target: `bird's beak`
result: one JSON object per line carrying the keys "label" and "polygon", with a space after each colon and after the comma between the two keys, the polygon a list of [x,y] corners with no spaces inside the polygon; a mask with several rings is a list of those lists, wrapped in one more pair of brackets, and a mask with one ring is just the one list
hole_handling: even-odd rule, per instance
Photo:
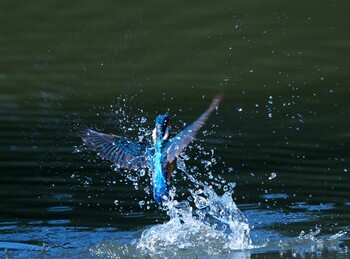
{"label": "bird's beak", "polygon": [[165,133],[163,137],[163,140],[167,140],[169,138],[170,130],[171,127],[169,126],[168,125],[165,131]]}
{"label": "bird's beak", "polygon": [[154,130],[152,132],[152,139],[155,141],[157,138],[157,131],[155,127]]}

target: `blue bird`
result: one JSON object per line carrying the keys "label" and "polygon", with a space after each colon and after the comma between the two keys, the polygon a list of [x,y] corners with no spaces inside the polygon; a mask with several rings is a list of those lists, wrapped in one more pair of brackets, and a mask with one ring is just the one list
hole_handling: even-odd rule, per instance
{"label": "blue bird", "polygon": [[220,103],[224,94],[220,94],[215,97],[206,111],[194,122],[188,126],[174,137],[169,139],[170,133],[170,128],[169,123],[170,119],[167,111],[164,115],[157,116],[155,123],[155,127],[152,133],[153,143],[144,143],[119,136],[97,132],[86,127],[80,126],[77,130],[84,143],[104,158],[114,163],[117,167],[136,170],[147,167],[151,174],[153,189],[153,197],[158,204],[168,200],[171,176],[174,169],[175,160],[180,154],[190,143],[213,111]]}

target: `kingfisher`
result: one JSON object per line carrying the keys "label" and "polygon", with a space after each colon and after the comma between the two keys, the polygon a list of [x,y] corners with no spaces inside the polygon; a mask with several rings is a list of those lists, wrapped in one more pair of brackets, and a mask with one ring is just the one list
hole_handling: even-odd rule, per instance
{"label": "kingfisher", "polygon": [[160,204],[169,200],[169,191],[172,173],[175,166],[175,161],[184,150],[192,141],[201,127],[203,126],[210,115],[219,105],[223,97],[223,92],[214,98],[208,108],[195,121],[170,139],[170,120],[168,111],[162,115],[157,116],[155,122],[155,127],[152,132],[152,143],[145,143],[116,135],[97,132],[84,126],[78,126],[77,130],[84,143],[91,149],[99,153],[98,155],[112,162],[116,167],[133,170],[139,170],[145,168],[149,170],[151,178],[153,190],[153,196],[155,201]]}

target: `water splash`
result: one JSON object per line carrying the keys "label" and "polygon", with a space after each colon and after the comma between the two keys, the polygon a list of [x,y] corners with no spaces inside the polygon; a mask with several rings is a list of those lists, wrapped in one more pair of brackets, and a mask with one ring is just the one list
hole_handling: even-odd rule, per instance
{"label": "water splash", "polygon": [[196,256],[224,254],[237,250],[241,250],[253,248],[250,236],[250,229],[247,220],[243,214],[237,207],[232,198],[232,189],[228,190],[221,196],[216,194],[214,190],[210,188],[190,175],[186,169],[182,159],[178,159],[178,168],[184,172],[190,181],[201,187],[195,190],[190,190],[191,198],[193,205],[187,200],[179,202],[174,199],[175,195],[174,189],[171,194],[172,199],[164,205],[164,209],[170,218],[169,222],[151,227],[143,232],[140,239],[135,242],[136,248],[140,250],[142,254],[153,257],[158,256],[165,257],[198,255]]}
{"label": "water splash", "polygon": [[[242,217],[236,219],[236,215],[242,216],[230,197],[226,196],[219,197],[213,193],[206,199],[202,197],[199,203],[209,205],[208,209],[198,209],[193,214],[193,210],[188,201],[178,202],[170,202],[167,206],[168,211],[167,213],[170,217],[169,221],[163,224],[154,226],[144,231],[140,239],[137,243],[137,248],[141,250],[144,255],[155,256],[183,256],[188,253],[192,255],[211,255],[228,253],[237,250],[252,248],[251,241],[249,234],[250,229],[245,219],[242,222]],[[214,202],[210,199],[214,197]]]}
{"label": "water splash", "polygon": [[327,236],[318,236],[321,232],[321,227],[316,226],[314,231],[310,230],[308,234],[302,230],[298,237],[292,238],[288,240],[280,240],[278,247],[280,247],[280,255],[283,256],[287,251],[291,251],[294,258],[298,255],[304,257],[307,255],[315,255],[319,256],[326,255],[331,255],[332,253],[337,257],[340,255],[348,255],[348,247],[346,246],[342,248],[338,245],[341,238],[345,236],[348,233],[342,230],[335,234]]}
{"label": "water splash", "polygon": [[126,244],[120,244],[113,242],[103,242],[90,249],[90,253],[100,256],[110,258],[128,258],[132,257],[139,258],[175,258],[183,258],[199,256],[225,255],[234,253],[238,253],[257,247],[252,245],[248,221],[241,211],[237,207],[232,198],[234,184],[228,183],[229,188],[220,196],[211,188],[197,179],[186,170],[184,160],[180,158],[176,167],[183,172],[195,188],[189,189],[190,196],[187,200],[177,201],[176,189],[174,186],[170,191],[170,199],[162,207],[170,219],[162,224],[155,225],[143,230],[139,238],[135,238]]}

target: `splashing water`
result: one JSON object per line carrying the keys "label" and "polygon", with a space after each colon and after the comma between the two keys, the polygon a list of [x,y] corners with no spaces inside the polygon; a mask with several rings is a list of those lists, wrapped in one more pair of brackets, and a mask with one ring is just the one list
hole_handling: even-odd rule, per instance
{"label": "splashing water", "polygon": [[215,191],[196,179],[188,173],[184,165],[183,160],[178,159],[178,168],[184,172],[190,180],[202,188],[195,190],[190,190],[191,196],[195,206],[192,208],[189,201],[184,201],[178,202],[172,198],[175,196],[174,189],[171,194],[172,199],[163,206],[170,218],[169,221],[163,224],[154,226],[144,231],[140,239],[136,241],[136,247],[140,250],[143,255],[169,257],[167,256],[211,255],[227,253],[237,250],[252,248],[250,236],[250,229],[247,220],[243,214],[237,207],[232,198],[232,190],[226,192],[221,196],[217,195]]}
{"label": "splashing water", "polygon": [[282,256],[287,252],[283,250],[292,250],[292,256],[300,255],[304,257],[308,254],[312,254],[320,256],[324,253],[325,255],[329,254],[334,251],[335,255],[342,255],[344,256],[348,254],[348,247],[339,248],[339,239],[347,234],[347,232],[341,231],[333,235],[328,236],[324,236],[318,237],[322,229],[316,225],[315,231],[310,230],[309,234],[304,232],[306,231],[301,231],[298,237],[291,238],[288,240],[280,240],[278,247],[281,247],[280,254]]}
{"label": "splashing water", "polygon": [[190,195],[189,200],[179,201],[175,200],[176,192],[175,186],[170,191],[170,200],[163,204],[162,208],[170,218],[167,222],[153,226],[142,231],[140,238],[136,238],[127,244],[118,244],[114,242],[110,242],[100,243],[89,251],[96,255],[111,258],[128,258],[132,257],[141,258],[184,258],[198,256],[206,256],[235,253],[239,253],[243,250],[255,248],[258,246],[253,246],[250,236],[250,229],[246,218],[233,201],[232,196],[234,184],[228,184],[230,187],[222,196],[218,195],[213,189],[198,180],[187,171],[183,159],[179,158],[177,161],[177,168],[183,172],[190,181],[197,188],[189,189]]}
{"label": "splashing water", "polygon": [[236,218],[235,215],[241,215],[239,210],[234,204],[231,197],[226,195],[219,197],[213,191],[207,199],[201,197],[201,202],[205,202],[210,206],[208,210],[197,209],[197,216],[193,215],[192,209],[187,201],[181,202],[169,202],[167,205],[168,212],[167,213],[170,217],[170,221],[161,225],[157,225],[148,229],[143,232],[141,237],[137,244],[137,248],[141,250],[143,254],[151,256],[174,256],[179,255],[183,256],[187,253],[194,255],[208,255],[228,253],[235,250],[252,248],[249,232],[250,230],[246,220],[241,221],[242,218]]}

